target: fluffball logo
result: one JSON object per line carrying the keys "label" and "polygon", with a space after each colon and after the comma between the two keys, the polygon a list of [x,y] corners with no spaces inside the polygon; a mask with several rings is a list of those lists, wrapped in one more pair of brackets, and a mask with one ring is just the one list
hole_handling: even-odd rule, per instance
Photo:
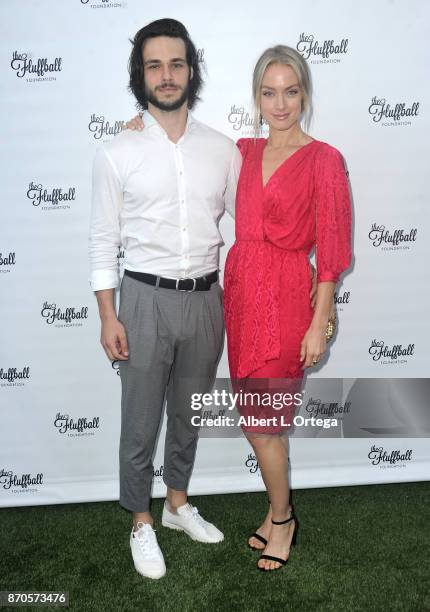
{"label": "fluffball logo", "polygon": [[113,360],[111,366],[112,364],[112,369],[115,371],[118,376],[120,376],[120,361],[118,360]]}
{"label": "fluffball logo", "polygon": [[[237,106],[233,104],[230,109],[227,119],[232,126],[233,130],[237,132],[240,131],[242,136],[250,136],[254,135],[254,121],[253,117],[249,111],[243,106]],[[262,127],[264,128],[268,123],[263,119]]]}
{"label": "fluffball logo", "polygon": [[44,302],[41,312],[41,316],[45,319],[45,322],[49,325],[55,324],[55,327],[61,327],[82,326],[84,320],[88,318],[88,306],[74,307],[67,307],[65,308],[57,307],[56,303]]}
{"label": "fluffball logo", "polygon": [[257,460],[256,456],[251,453],[250,453],[247,458],[245,462],[245,465],[248,469],[251,474],[254,474],[258,472],[259,468],[259,464]]}
{"label": "fluffball logo", "polygon": [[161,465],[157,468],[153,468],[153,482],[157,483],[161,483],[162,481],[164,471],[164,467],[165,466]]}
{"label": "fluffball logo", "polygon": [[99,140],[105,137],[113,137],[123,131],[125,127],[125,122],[119,120],[115,121],[111,124],[103,115],[99,116],[95,114],[92,114],[88,126],[89,131],[93,134],[94,139]]}
{"label": "fluffball logo", "polygon": [[377,447],[373,444],[369,453],[368,452],[368,457],[372,464],[381,468],[405,467],[405,461],[412,461],[412,449],[401,452],[400,450],[395,450],[387,451],[382,447]]}
{"label": "fluffball logo", "polygon": [[410,117],[411,118],[417,117],[420,103],[416,101],[410,104],[409,106],[403,102],[391,104],[387,102],[385,98],[379,98],[374,96],[371,101],[368,111],[374,123],[378,123],[383,126],[406,125],[411,125]]}
{"label": "fluffball logo", "polygon": [[232,125],[234,130],[237,131],[241,130],[243,128],[254,128],[254,122],[252,117],[248,111],[242,106],[238,106],[232,105],[228,117],[228,122]]}
{"label": "fluffball logo", "polygon": [[13,368],[0,368],[0,386],[24,386],[25,384],[23,381],[30,379],[30,366],[26,366],[21,369]]}
{"label": "fluffball logo", "polygon": [[122,275],[124,270],[125,254],[125,249],[121,247],[118,250],[117,256],[118,266],[119,264],[120,275]]}
{"label": "fluffball logo", "polygon": [[[18,78],[22,78],[26,77],[26,82],[45,81],[56,80],[56,76],[51,76],[55,73],[61,72],[62,68],[62,57],[57,57],[52,60],[45,58],[38,58],[34,60],[30,57],[28,53],[19,53],[18,51],[14,51],[10,65],[15,72]],[[49,76],[44,76],[48,74]]]}
{"label": "fluffball logo", "polygon": [[306,412],[315,417],[322,416],[330,417],[342,415],[346,413],[349,413],[351,402],[347,401],[343,406],[337,402],[324,403],[318,398],[309,398],[308,402],[305,408]]}
{"label": "fluffball logo", "polygon": [[404,357],[413,355],[415,345],[412,343],[408,344],[407,348],[403,348],[402,344],[394,345],[390,347],[382,340],[378,341],[373,339],[368,351],[371,356],[373,361],[377,361],[382,364],[397,363],[405,363],[408,361]]}
{"label": "fluffball logo", "polygon": [[402,228],[398,228],[392,231],[386,228],[385,225],[378,225],[374,222],[368,235],[374,247],[381,247],[381,250],[388,250],[392,251],[397,250],[406,250],[411,248],[411,244],[416,241],[417,232],[417,228],[411,228],[409,231]]}
{"label": "fluffball logo", "polygon": [[70,209],[70,205],[68,203],[76,199],[76,187],[56,188],[48,189],[44,188],[42,184],[38,184],[34,182],[30,182],[27,192],[27,197],[32,203],[33,207],[40,207],[41,210],[49,210]]}
{"label": "fluffball logo", "polygon": [[90,0],[80,0],[82,5],[87,5],[94,9],[100,8],[104,9],[109,8],[124,8],[128,5],[126,2],[114,2],[111,0],[93,0],[90,4]]}
{"label": "fluffball logo", "polygon": [[38,490],[34,488],[38,485],[43,485],[43,473],[39,473],[35,475],[29,473],[23,474],[19,477],[10,470],[0,469],[0,486],[6,490],[17,490],[17,492],[32,492]]}
{"label": "fluffball logo", "polygon": [[313,34],[305,34],[304,32],[300,34],[299,40],[296,46],[297,51],[307,60],[314,64],[317,63],[338,63],[341,61],[339,57],[331,57],[334,56],[340,56],[346,54],[348,50],[349,39],[344,37],[340,42],[336,42],[332,39],[327,39],[320,42]]}
{"label": "fluffball logo", "polygon": [[16,263],[16,252],[14,252],[4,253],[0,252],[0,273],[9,273],[10,271],[10,266],[14,266]]}
{"label": "fluffball logo", "polygon": [[336,310],[339,312],[343,312],[345,308],[344,307],[349,304],[350,304],[350,300],[351,292],[348,290],[346,290],[341,294],[337,292],[334,293],[334,302],[336,306]]}
{"label": "fluffball logo", "polygon": [[94,430],[99,428],[100,424],[100,417],[94,417],[90,419],[86,417],[78,417],[76,420],[67,414],[63,415],[58,412],[54,420],[54,425],[57,429],[59,434],[68,434],[68,437],[74,437],[94,435]]}

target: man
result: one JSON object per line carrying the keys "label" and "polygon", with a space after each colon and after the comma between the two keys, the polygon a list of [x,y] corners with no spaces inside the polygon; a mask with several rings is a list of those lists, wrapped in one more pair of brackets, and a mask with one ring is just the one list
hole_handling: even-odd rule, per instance
{"label": "man", "polygon": [[[134,514],[130,542],[135,568],[143,576],[160,579],[166,571],[163,555],[158,545],[149,508],[153,469],[152,459],[165,396],[167,400],[167,424],[163,478],[168,490],[161,520],[164,526],[185,531],[192,539],[208,543],[221,542],[224,536],[215,526],[205,520],[187,500],[187,490],[196,451],[198,432],[191,424],[191,393],[210,391],[223,346],[224,330],[221,290],[218,281],[218,256],[222,239],[217,226],[225,208],[233,212],[236,186],[241,163],[240,154],[233,141],[194,119],[188,111],[195,105],[202,82],[196,49],[183,25],[173,19],[162,19],[145,26],[135,36],[129,65],[131,90],[144,110],[145,131],[136,132],[125,131],[96,153],[93,171],[93,195],[90,236],[91,286],[96,293],[101,321],[101,342],[109,359],[119,360],[122,385],[120,459],[120,504]],[[117,318],[114,306],[114,291],[119,283],[117,254],[120,244],[126,247],[125,273],[121,288],[119,313]]]}

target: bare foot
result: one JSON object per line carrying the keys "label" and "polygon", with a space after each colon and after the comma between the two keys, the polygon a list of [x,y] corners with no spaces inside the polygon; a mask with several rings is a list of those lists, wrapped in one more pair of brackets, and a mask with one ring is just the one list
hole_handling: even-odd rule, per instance
{"label": "bare foot", "polygon": [[[269,506],[269,510],[262,525],[255,532],[262,536],[268,541],[271,532],[272,526],[271,520],[272,514],[271,506]],[[255,548],[262,551],[265,547],[265,545],[257,539],[255,537],[251,536],[248,541],[249,546]]]}
{"label": "bare foot", "polygon": [[[268,539],[268,543],[264,550],[264,554],[276,557],[279,557],[285,560],[288,559],[295,526],[294,519],[282,525],[271,525],[270,535]],[[273,560],[259,559],[258,563],[258,567],[267,571],[278,569],[282,564]]]}

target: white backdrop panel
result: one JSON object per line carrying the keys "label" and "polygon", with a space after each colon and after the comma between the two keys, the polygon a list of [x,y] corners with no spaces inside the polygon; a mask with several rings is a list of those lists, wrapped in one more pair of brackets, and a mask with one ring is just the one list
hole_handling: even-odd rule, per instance
{"label": "white backdrop panel", "polygon": [[[326,360],[310,377],[400,378],[428,376],[430,332],[428,322],[429,199],[428,176],[429,143],[428,84],[429,51],[426,28],[430,17],[430,5],[419,0],[402,1],[302,0],[267,0],[263,7],[241,0],[204,6],[196,2],[151,3],[95,0],[33,0],[30,4],[15,0],[0,5],[0,16],[4,27],[0,47],[3,94],[1,98],[2,182],[4,190],[0,243],[0,273],[2,340],[0,347],[0,506],[114,499],[118,497],[118,445],[120,418],[120,380],[99,346],[99,323],[95,299],[88,285],[87,237],[91,192],[91,165],[96,148],[121,128],[121,122],[135,114],[135,104],[127,89],[127,63],[131,46],[129,40],[146,22],[170,15],[186,24],[207,65],[206,86],[195,116],[234,139],[251,135],[251,71],[260,53],[267,47],[282,42],[309,54],[310,36],[320,47],[333,41],[333,53],[308,55],[314,83],[314,120],[309,133],[341,149],[349,168],[354,204],[354,263],[337,288],[339,332]],[[430,456],[427,438],[342,438],[342,427],[338,439],[326,439],[322,430],[313,439],[293,438],[291,446],[292,486],[309,487],[428,479]],[[190,493],[262,490],[260,472],[246,440],[201,438]],[[373,340],[388,346],[411,347],[407,357],[373,359],[369,351]],[[154,461],[154,496],[162,495],[163,428]],[[220,223],[225,241],[220,260],[221,272],[228,249],[234,241],[234,223],[225,216]],[[371,111],[403,104],[409,115],[375,121]],[[45,58],[54,70],[38,76],[24,71],[24,56],[35,64]],[[415,238],[397,245],[376,239],[383,231],[394,237],[397,229]],[[81,318],[50,322],[55,308],[74,308]],[[67,417],[94,425],[78,431],[61,433]],[[399,454],[392,464],[374,459],[381,452]],[[61,189],[69,198],[54,202],[46,198]],[[228,377],[226,353],[219,366],[219,376]],[[359,401],[351,410],[367,412]]]}

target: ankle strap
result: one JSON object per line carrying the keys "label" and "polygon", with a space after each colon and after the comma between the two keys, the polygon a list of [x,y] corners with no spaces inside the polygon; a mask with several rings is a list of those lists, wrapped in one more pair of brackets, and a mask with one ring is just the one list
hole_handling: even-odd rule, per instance
{"label": "ankle strap", "polygon": [[273,519],[271,520],[272,524],[276,525],[280,525],[285,524],[293,520],[294,520],[294,516],[292,514],[288,519],[281,521],[274,521]]}

